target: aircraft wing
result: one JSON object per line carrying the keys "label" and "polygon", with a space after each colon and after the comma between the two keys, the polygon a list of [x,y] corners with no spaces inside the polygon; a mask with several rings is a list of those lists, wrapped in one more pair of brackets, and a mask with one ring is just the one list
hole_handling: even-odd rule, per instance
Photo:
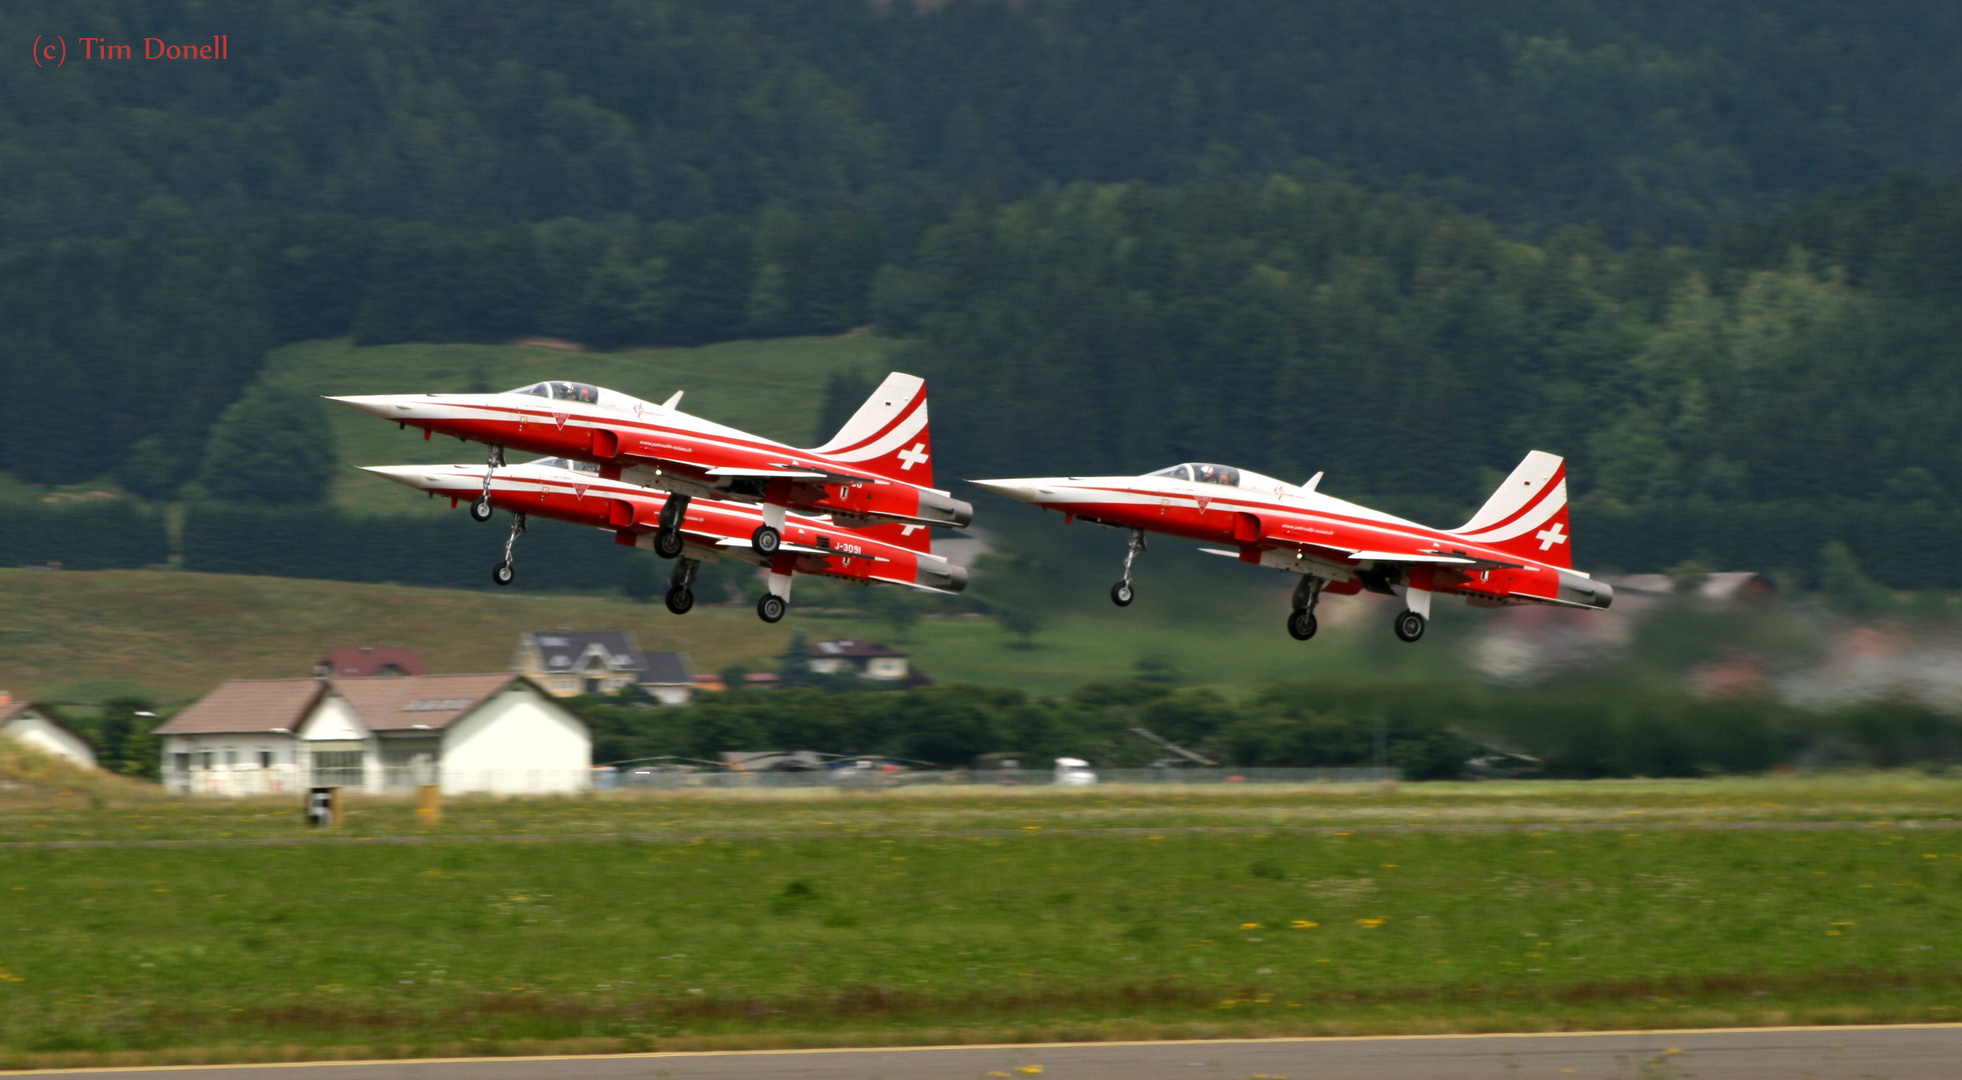
{"label": "aircraft wing", "polygon": [[[1494,561],[1473,556],[1466,552],[1430,550],[1415,552],[1387,552],[1349,549],[1319,545],[1302,545],[1278,544],[1273,547],[1294,547],[1311,548],[1356,561],[1414,563],[1461,566],[1482,570],[1491,569],[1517,569],[1520,565]],[[1239,551],[1211,548],[1201,548],[1202,553],[1239,558]]]}
{"label": "aircraft wing", "polygon": [[800,466],[784,464],[765,468],[719,467],[706,470],[707,475],[778,479],[788,478],[821,480],[827,483],[856,484],[876,484],[885,482],[875,477],[846,473],[829,469],[815,470]]}
{"label": "aircraft wing", "polygon": [[[777,549],[782,552],[828,556],[856,559],[864,559],[874,562],[887,562],[892,561],[883,557],[865,553],[843,552],[833,549],[792,543],[788,541],[782,541]],[[750,549],[752,543],[746,538],[723,537],[717,540],[718,547]]]}

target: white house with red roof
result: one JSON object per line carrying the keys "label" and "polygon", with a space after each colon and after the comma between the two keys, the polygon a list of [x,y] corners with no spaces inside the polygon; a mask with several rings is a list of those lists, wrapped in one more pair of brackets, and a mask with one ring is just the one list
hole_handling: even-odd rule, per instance
{"label": "white house with red roof", "polygon": [[591,782],[591,734],[583,718],[522,675],[507,674],[384,676],[364,678],[235,680],[222,685],[160,727],[164,783],[173,790],[218,795],[282,794],[313,786],[334,786],[374,794],[438,784],[445,793],[549,794],[584,790]]}

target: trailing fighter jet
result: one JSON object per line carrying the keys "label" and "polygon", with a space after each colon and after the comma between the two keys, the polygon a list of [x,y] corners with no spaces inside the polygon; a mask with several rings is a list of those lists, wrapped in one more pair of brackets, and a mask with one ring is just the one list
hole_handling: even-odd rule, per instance
{"label": "trailing fighter jet", "polygon": [[778,550],[787,511],[830,515],[834,528],[861,529],[887,522],[913,527],[967,525],[973,507],[933,487],[925,383],[919,377],[892,372],[830,442],[816,449],[800,450],[678,411],[681,391],[659,405],[588,384],[558,381],[542,382],[503,393],[346,396],[330,399],[406,426],[492,446],[472,517],[483,522],[491,517],[490,485],[509,448],[597,463],[603,479],[671,492],[667,517],[659,523],[653,550],[667,559],[678,555],[681,543],[676,525],[695,497],[762,504],[761,517],[750,538],[756,554],[768,558]]}
{"label": "trailing fighter jet", "polygon": [[1434,529],[1318,493],[1321,472],[1300,486],[1224,465],[1187,463],[1137,477],[1069,477],[975,481],[979,486],[1018,500],[1131,532],[1122,579],[1111,588],[1112,602],[1125,607],[1135,598],[1130,571],[1149,531],[1234,546],[1231,550],[1205,548],[1206,552],[1300,574],[1287,626],[1297,640],[1309,640],[1317,630],[1315,611],[1322,593],[1353,594],[1365,590],[1398,596],[1405,604],[1393,623],[1398,638],[1412,643],[1424,635],[1434,593],[1458,594],[1473,606],[1493,607],[1529,603],[1602,610],[1612,603],[1613,588],[1571,568],[1564,461],[1554,454],[1530,452],[1477,513],[1458,530]]}
{"label": "trailing fighter jet", "polygon": [[491,478],[487,466],[453,465],[364,467],[370,472],[457,503],[484,497],[513,516],[503,560],[493,568],[493,582],[508,586],[514,578],[514,545],[532,515],[610,530],[620,544],[653,549],[657,532],[665,528],[680,541],[666,602],[670,611],[683,615],[693,607],[692,585],[701,561],[727,557],[769,567],[768,590],[757,604],[758,617],[773,624],[785,615],[794,574],[818,574],[862,584],[891,583],[937,592],[959,592],[966,586],[967,571],[930,552],[926,528],[889,524],[848,532],[826,518],[787,515],[779,545],[768,558],[755,553],[749,539],[763,516],[757,507],[710,499],[689,500],[670,522],[667,512],[680,498],[602,476],[601,466],[588,462],[549,458],[499,469]]}

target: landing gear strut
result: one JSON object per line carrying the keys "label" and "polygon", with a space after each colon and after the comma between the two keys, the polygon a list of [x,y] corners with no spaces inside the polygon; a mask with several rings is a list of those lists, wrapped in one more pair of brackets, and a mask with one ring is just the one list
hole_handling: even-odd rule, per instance
{"label": "landing gear strut", "polygon": [[664,505],[660,515],[659,528],[654,537],[653,548],[657,555],[666,559],[674,559],[680,554],[683,545],[680,529],[692,497],[684,495],[670,495]]}
{"label": "landing gear strut", "polygon": [[1319,602],[1319,596],[1324,584],[1323,579],[1305,574],[1293,594],[1291,603],[1292,609],[1287,621],[1288,632],[1296,640],[1305,641],[1314,637],[1318,629],[1318,623],[1314,612]]}
{"label": "landing gear strut", "polygon": [[480,523],[489,521],[494,514],[490,496],[493,475],[496,468],[505,467],[504,447],[494,444],[489,450],[480,498],[471,504],[470,513],[471,518]]}
{"label": "landing gear strut", "polygon": [[671,613],[678,615],[686,614],[692,609],[694,602],[692,587],[699,565],[699,560],[683,558],[677,561],[671,576],[671,588],[666,592],[665,603]]}
{"label": "landing gear strut", "polygon": [[493,568],[492,579],[498,586],[509,586],[515,578],[514,564],[514,547],[518,536],[528,531],[526,515],[517,513],[512,513],[510,529],[506,542],[503,561]]}
{"label": "landing gear strut", "polygon": [[1128,606],[1135,600],[1135,593],[1131,579],[1132,564],[1137,555],[1149,549],[1142,529],[1131,529],[1124,561],[1122,579],[1112,586],[1110,593],[1113,604],[1122,607]]}

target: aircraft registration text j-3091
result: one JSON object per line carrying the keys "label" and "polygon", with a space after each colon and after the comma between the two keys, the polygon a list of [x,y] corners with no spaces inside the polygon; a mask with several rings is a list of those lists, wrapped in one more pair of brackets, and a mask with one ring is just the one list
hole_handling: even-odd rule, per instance
{"label": "aircraft registration text j-3091", "polygon": [[1205,551],[1302,575],[1286,625],[1299,641],[1313,637],[1317,628],[1315,610],[1323,593],[1353,594],[1366,590],[1397,596],[1405,603],[1393,624],[1399,639],[1414,643],[1425,631],[1435,593],[1457,594],[1473,605],[1491,607],[1530,603],[1599,610],[1612,604],[1613,588],[1572,568],[1564,461],[1555,455],[1534,450],[1462,528],[1438,530],[1319,493],[1320,474],[1299,486],[1228,466],[1188,463],[1132,477],[1061,477],[988,480],[975,483],[1001,495],[1131,532],[1122,579],[1111,588],[1113,602],[1127,607],[1135,597],[1130,571],[1149,531],[1229,546]]}

